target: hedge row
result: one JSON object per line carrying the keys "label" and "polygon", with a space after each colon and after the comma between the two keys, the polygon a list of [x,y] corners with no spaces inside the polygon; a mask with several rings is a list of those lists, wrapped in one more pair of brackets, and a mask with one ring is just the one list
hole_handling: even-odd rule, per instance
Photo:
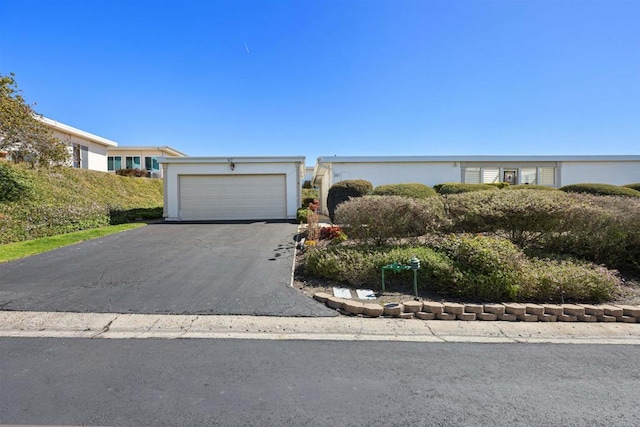
{"label": "hedge row", "polygon": [[400,196],[418,199],[424,199],[438,195],[435,190],[423,184],[417,183],[406,183],[404,184],[382,185],[375,188],[372,193],[373,195],[386,196]]}
{"label": "hedge row", "polygon": [[[564,301],[597,303],[613,299],[621,282],[615,272],[594,264],[569,259],[560,261],[527,257],[518,247],[507,240],[495,237],[468,235],[457,236],[452,235],[431,246],[389,247],[344,246],[315,249],[306,253],[304,257],[305,273],[326,279],[379,289],[381,281],[381,267],[396,262],[406,262],[415,255],[421,262],[421,269],[417,271],[419,288],[437,292],[443,295],[485,301],[520,301],[559,302]],[[411,287],[412,281],[412,272],[388,274],[385,279],[391,285]]]}
{"label": "hedge row", "polygon": [[518,245],[523,249],[540,253],[566,254],[620,269],[640,271],[640,199],[582,194],[571,194],[559,191],[510,190],[506,191],[482,191],[448,195],[443,197],[416,200],[394,196],[382,196],[353,199],[339,206],[336,216],[336,221],[352,239],[382,245],[409,237],[435,232],[446,233],[483,233],[505,238]]}
{"label": "hedge row", "polygon": [[603,184],[586,183],[582,184],[574,184],[561,187],[559,190],[570,193],[583,193],[597,195],[622,196],[627,197],[640,198],[640,191],[635,190],[631,187],[610,185],[611,184]]}

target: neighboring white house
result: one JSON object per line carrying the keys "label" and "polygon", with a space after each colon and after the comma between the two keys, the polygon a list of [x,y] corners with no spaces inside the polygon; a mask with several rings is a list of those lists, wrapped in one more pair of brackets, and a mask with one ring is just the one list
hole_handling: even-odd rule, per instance
{"label": "neighboring white house", "polygon": [[164,180],[164,218],[168,221],[255,220],[276,220],[295,219],[297,210],[301,203],[301,187],[305,172],[305,157],[164,157],[159,159],[163,170]]}
{"label": "neighboring white house", "polygon": [[185,154],[171,147],[165,146],[120,146],[118,147],[110,147],[107,151],[107,169],[110,173],[120,169],[142,169],[148,171],[151,177],[158,178],[163,178],[162,169],[159,164],[159,158],[164,157],[185,157]]}
{"label": "neighboring white house", "polygon": [[315,169],[314,166],[306,166],[305,169],[305,174],[303,180],[303,184],[306,182],[311,183],[313,179],[314,169]]}
{"label": "neighboring white house", "polygon": [[56,121],[45,117],[37,117],[53,131],[54,136],[63,142],[69,144],[69,149],[72,156],[71,166],[76,168],[89,169],[99,171],[107,171],[107,151],[109,147],[116,147],[118,143],[107,139]]}
{"label": "neighboring white house", "polygon": [[476,183],[507,182],[511,184],[535,184],[556,187],[578,183],[605,183],[619,185],[640,182],[640,155],[621,155],[619,156],[406,156],[374,157],[319,157],[314,169],[313,183],[318,189],[322,212],[328,214],[326,203],[329,188],[337,182],[344,180],[362,179],[370,181],[375,186],[402,183],[421,183],[430,186],[447,182]]}

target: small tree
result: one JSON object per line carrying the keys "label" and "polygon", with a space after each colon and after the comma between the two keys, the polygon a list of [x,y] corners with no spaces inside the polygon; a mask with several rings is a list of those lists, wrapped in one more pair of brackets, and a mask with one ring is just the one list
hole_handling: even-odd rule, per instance
{"label": "small tree", "polygon": [[69,160],[70,154],[67,145],[53,136],[52,132],[38,117],[32,106],[26,103],[12,73],[7,76],[0,75],[0,150],[7,151],[14,162],[27,162],[34,165],[48,166],[54,164],[64,164]]}

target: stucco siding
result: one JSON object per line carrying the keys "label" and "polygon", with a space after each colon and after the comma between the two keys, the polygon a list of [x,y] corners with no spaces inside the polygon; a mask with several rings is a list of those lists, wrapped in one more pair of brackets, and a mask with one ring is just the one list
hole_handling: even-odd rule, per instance
{"label": "stucco siding", "polygon": [[381,185],[403,183],[421,183],[430,186],[445,182],[459,182],[461,175],[459,163],[454,163],[449,163],[338,163],[333,163],[333,183],[346,179],[362,179],[370,181],[374,187]]}
{"label": "stucco siding", "polygon": [[370,181],[374,187],[382,185],[404,183],[421,183],[431,187],[444,182],[461,182],[461,171],[459,162],[397,163],[337,163],[325,164],[327,168],[321,171],[322,177],[319,193],[322,214],[328,215],[327,202],[328,191],[331,186],[339,181],[361,179]]}
{"label": "stucco siding", "polygon": [[72,150],[72,145],[76,144],[87,147],[87,152],[88,156],[87,161],[87,169],[106,172],[107,170],[107,146],[103,145],[81,137],[61,132],[57,130],[53,130],[54,136],[64,143],[69,144],[70,153]]}
{"label": "stucco siding", "polygon": [[593,161],[589,162],[561,162],[560,167],[560,186],[581,183],[603,183],[617,185],[623,185],[633,183],[640,182],[640,161],[617,161],[619,162],[604,161],[600,162]]}

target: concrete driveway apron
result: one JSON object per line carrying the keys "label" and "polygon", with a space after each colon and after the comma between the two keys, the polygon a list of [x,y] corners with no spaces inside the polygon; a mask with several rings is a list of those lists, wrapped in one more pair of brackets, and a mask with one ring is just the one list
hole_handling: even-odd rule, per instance
{"label": "concrete driveway apron", "polygon": [[290,286],[294,253],[296,228],[295,224],[254,222],[238,224],[154,224],[0,265],[0,310],[189,314],[238,314],[284,316],[335,316],[335,312],[301,294]]}

